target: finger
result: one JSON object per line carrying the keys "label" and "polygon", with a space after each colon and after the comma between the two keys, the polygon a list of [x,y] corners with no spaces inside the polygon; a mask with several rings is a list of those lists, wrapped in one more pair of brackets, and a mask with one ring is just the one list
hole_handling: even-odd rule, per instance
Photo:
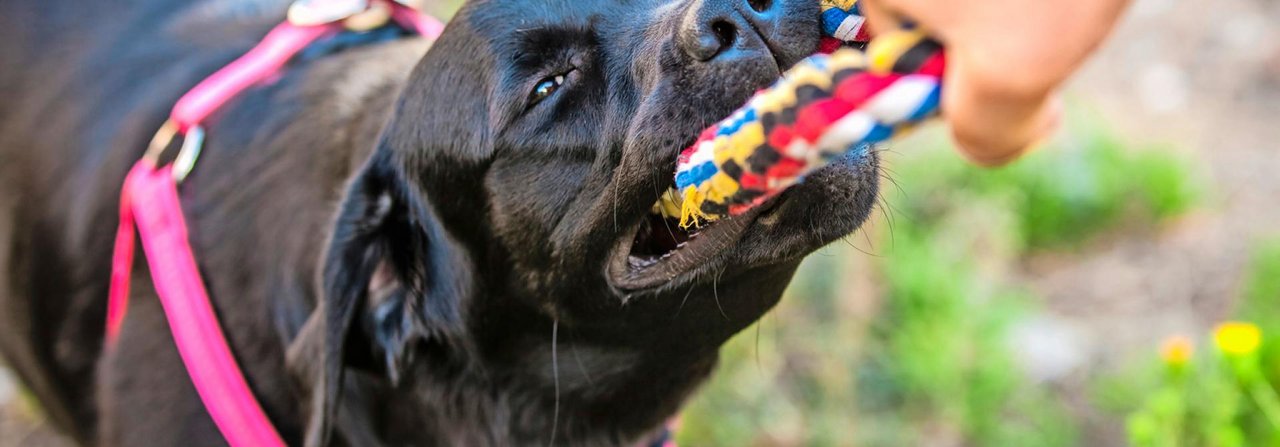
{"label": "finger", "polygon": [[918,25],[927,30],[936,38],[945,41],[945,35],[938,33],[947,31],[948,17],[954,17],[953,10],[955,6],[953,2],[940,2],[932,0],[861,0],[858,4],[860,9],[867,18],[870,31],[875,34],[891,31],[902,27],[904,22],[908,22]]}
{"label": "finger", "polygon": [[898,20],[897,16],[886,3],[887,0],[862,0],[858,5],[861,11],[866,18],[869,31],[872,35],[877,35],[900,28],[901,24]]}
{"label": "finger", "polygon": [[1007,164],[1030,150],[1045,139],[1057,128],[1062,116],[1062,105],[1056,95],[1046,95],[1039,97],[1026,97],[994,94],[971,88],[972,84],[960,82],[948,83],[949,91],[944,98],[943,112],[952,129],[953,136],[962,154],[975,164],[991,167]]}

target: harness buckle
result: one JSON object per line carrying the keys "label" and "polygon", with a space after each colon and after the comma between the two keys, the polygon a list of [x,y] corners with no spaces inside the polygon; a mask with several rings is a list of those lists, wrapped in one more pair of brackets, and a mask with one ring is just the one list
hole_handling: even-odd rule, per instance
{"label": "harness buckle", "polygon": [[363,32],[378,28],[389,22],[393,15],[393,7],[402,7],[420,13],[423,8],[423,0],[295,0],[290,6],[287,13],[287,21],[296,26],[317,26],[340,22],[350,31]]}
{"label": "harness buckle", "polygon": [[153,166],[159,167],[161,157],[177,136],[182,133],[183,143],[177,155],[171,163],[173,176],[177,183],[181,183],[192,171],[203,148],[205,133],[203,127],[199,125],[192,125],[184,132],[180,132],[180,126],[172,120],[167,120],[159,129],[153,137],[143,158],[147,162]]}
{"label": "harness buckle", "polygon": [[295,26],[312,26],[328,24],[346,19],[362,13],[370,8],[370,0],[296,0],[290,6],[287,13],[287,20]]}
{"label": "harness buckle", "polygon": [[397,3],[412,10],[421,12],[424,7],[423,0],[393,0]]}
{"label": "harness buckle", "polygon": [[357,32],[364,32],[373,30],[381,27],[387,24],[392,19],[392,6],[386,2],[376,1],[369,4],[367,9],[344,19],[343,24],[347,30]]}

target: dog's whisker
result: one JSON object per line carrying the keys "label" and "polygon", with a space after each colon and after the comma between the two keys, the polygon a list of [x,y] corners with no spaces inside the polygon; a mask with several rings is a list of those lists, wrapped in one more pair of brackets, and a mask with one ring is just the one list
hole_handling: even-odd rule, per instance
{"label": "dog's whisker", "polygon": [[891,171],[889,168],[883,168],[884,171],[880,173],[880,178],[888,181],[894,185],[898,193],[904,197],[908,197],[905,191],[902,187],[900,183],[898,183],[894,177],[896,173]]}
{"label": "dog's whisker", "polygon": [[896,224],[893,206],[882,198],[878,198],[877,201],[876,207],[882,211],[881,215],[883,216],[890,229],[891,237],[895,232]]}
{"label": "dog's whisker", "polygon": [[551,351],[554,389],[554,405],[550,439],[547,446],[551,447],[555,446],[556,438],[558,430],[558,421],[560,410],[560,388],[557,345],[558,341],[558,327],[559,323],[558,319],[553,319]]}
{"label": "dog's whisker", "polygon": [[[849,235],[841,238],[841,241],[850,247],[865,255],[877,258],[883,258],[884,256],[866,250],[856,245],[851,239],[855,235]],[[865,239],[873,250],[874,246],[865,231],[861,231]]]}
{"label": "dog's whisker", "polygon": [[878,199],[878,206],[883,210],[885,210],[889,225],[891,248],[896,247],[896,217],[899,210],[896,209],[891,202],[882,197]]}
{"label": "dog's whisker", "polygon": [[575,361],[578,365],[581,373],[582,373],[588,384],[594,386],[594,381],[589,371],[585,367],[579,354],[576,338],[574,341],[570,343],[571,352],[575,359]]}
{"label": "dog's whisker", "polygon": [[812,212],[808,214],[808,224],[810,228],[810,233],[809,235],[814,241],[817,245],[821,245],[821,235],[817,229],[817,225],[814,223],[816,215]]}
{"label": "dog's whisker", "polygon": [[718,294],[718,282],[723,271],[722,269],[713,276],[713,294],[715,302],[721,314],[727,322],[730,319],[721,304]]}
{"label": "dog's whisker", "polygon": [[[869,232],[865,231],[861,231],[864,239],[868,244],[870,250],[875,250],[874,242],[871,238]],[[885,257],[879,254],[874,254],[868,253],[869,255],[877,257]]]}
{"label": "dog's whisker", "polygon": [[762,365],[760,361],[760,357],[759,352],[761,327],[766,319],[762,317],[755,325],[755,336],[754,351],[755,363],[757,368],[759,372],[763,373],[763,369]]}
{"label": "dog's whisker", "polygon": [[696,282],[690,285],[688,290],[684,296],[676,312],[675,317],[679,316],[688,300],[691,295],[692,291],[696,288]]}
{"label": "dog's whisker", "polygon": [[613,184],[613,189],[614,189],[611,200],[612,204],[613,214],[613,224],[615,232],[621,231],[618,222],[618,202],[619,198],[618,181],[614,179]]}
{"label": "dog's whisker", "polygon": [[[889,226],[890,239],[891,243],[890,248],[897,247],[894,241],[895,233],[895,227],[893,219],[889,214],[891,213],[883,202],[878,199],[874,209],[879,209],[884,220]],[[864,229],[860,229],[864,240],[866,241],[870,247],[875,248],[869,233]]]}

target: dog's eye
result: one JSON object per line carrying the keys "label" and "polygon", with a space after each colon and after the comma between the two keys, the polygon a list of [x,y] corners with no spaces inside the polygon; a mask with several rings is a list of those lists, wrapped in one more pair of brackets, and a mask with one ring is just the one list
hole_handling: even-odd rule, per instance
{"label": "dog's eye", "polygon": [[564,82],[566,75],[558,75],[544,79],[537,84],[530,95],[530,105],[536,104],[548,98],[558,90]]}

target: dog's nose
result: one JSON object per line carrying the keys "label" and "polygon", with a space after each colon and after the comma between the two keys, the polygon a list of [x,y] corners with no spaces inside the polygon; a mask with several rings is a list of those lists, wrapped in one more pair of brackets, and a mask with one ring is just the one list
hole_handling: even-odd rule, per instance
{"label": "dog's nose", "polygon": [[773,57],[767,42],[784,15],[783,8],[779,6],[780,0],[694,0],[686,12],[678,39],[683,50],[690,56],[699,61],[706,62],[716,59],[737,59],[741,57]]}

